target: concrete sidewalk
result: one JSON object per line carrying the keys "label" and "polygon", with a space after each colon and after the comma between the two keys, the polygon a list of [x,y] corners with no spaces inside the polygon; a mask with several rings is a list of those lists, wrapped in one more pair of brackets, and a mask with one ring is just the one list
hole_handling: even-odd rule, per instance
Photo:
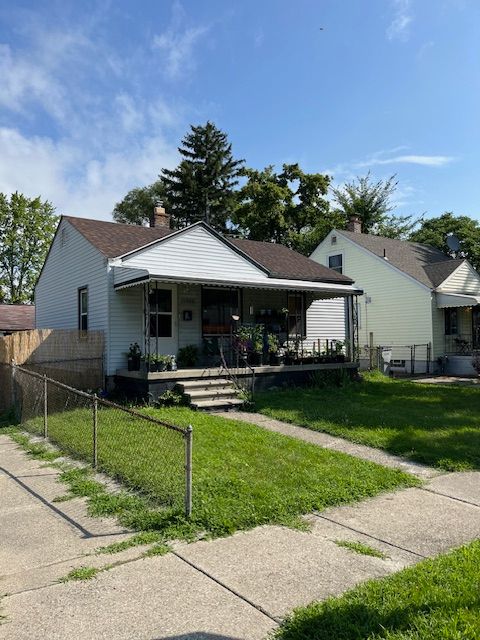
{"label": "concrete sidewalk", "polygon": [[[307,517],[312,529],[307,532],[272,526],[261,527],[226,538],[174,546],[174,552],[162,557],[146,558],[130,557],[126,563],[101,573],[89,582],[54,583],[78,562],[91,567],[99,556],[68,558],[69,554],[79,554],[124,536],[112,522],[91,520],[80,505],[67,515],[91,534],[90,538],[62,515],[51,510],[50,498],[63,492],[50,468],[42,468],[39,462],[30,460],[7,439],[0,437],[1,495],[0,520],[2,543],[0,592],[10,594],[0,601],[1,612],[8,620],[0,628],[0,636],[6,640],[26,640],[35,637],[63,640],[68,638],[132,640],[175,638],[261,640],[295,607],[342,592],[369,578],[382,577],[427,557],[480,537],[480,473],[450,474],[433,478],[425,486],[382,495],[351,506],[334,508]],[[334,543],[339,540],[361,541],[384,552],[386,559],[358,555]],[[68,502],[52,505],[62,510],[67,508]],[[118,556],[109,556],[106,561],[115,561]],[[30,483],[36,483],[33,496]]]}

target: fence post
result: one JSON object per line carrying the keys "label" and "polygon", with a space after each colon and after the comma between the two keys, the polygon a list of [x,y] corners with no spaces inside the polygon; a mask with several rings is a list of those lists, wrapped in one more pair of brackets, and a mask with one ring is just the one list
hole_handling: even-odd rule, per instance
{"label": "fence post", "polygon": [[14,359],[12,359],[11,364],[11,402],[13,409],[14,414],[16,420],[17,418],[16,394],[16,363]]}
{"label": "fence post", "polygon": [[48,383],[46,374],[45,373],[43,377],[44,389],[44,438],[46,439],[48,436]]}
{"label": "fence post", "polygon": [[93,396],[93,467],[97,469],[97,439],[98,417],[98,403],[97,396],[95,393]]}
{"label": "fence post", "polygon": [[192,509],[192,451],[193,429],[191,424],[187,428],[185,435],[185,479],[186,483],[185,488],[185,515],[188,519],[191,515]]}

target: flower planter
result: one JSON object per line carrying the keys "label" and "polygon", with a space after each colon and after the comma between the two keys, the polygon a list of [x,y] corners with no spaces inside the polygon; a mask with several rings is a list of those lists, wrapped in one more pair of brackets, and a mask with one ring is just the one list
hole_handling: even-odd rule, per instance
{"label": "flower planter", "polygon": [[248,354],[248,363],[252,366],[261,366],[262,364],[262,353],[252,352]]}
{"label": "flower planter", "polygon": [[140,360],[140,356],[129,356],[127,360],[127,365],[128,371],[139,371],[140,369],[141,362]]}

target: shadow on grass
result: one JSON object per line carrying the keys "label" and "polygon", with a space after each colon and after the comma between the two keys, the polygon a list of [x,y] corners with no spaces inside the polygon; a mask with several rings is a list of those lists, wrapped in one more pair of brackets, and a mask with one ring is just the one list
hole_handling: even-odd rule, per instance
{"label": "shadow on grass", "polygon": [[[282,640],[361,640],[387,638],[425,638],[434,636],[422,635],[422,629],[426,630],[450,625],[455,618],[469,617],[468,612],[471,608],[479,608],[479,599],[472,595],[448,606],[432,604],[399,606],[385,613],[380,612],[377,608],[360,603],[346,603],[336,606],[336,601],[326,602],[317,614],[306,616],[302,619],[295,618],[291,625],[288,620],[280,636]],[[437,637],[454,638],[471,638],[479,636],[461,635],[461,628],[455,629],[460,635],[440,635]],[[468,619],[464,622],[468,627]]]}
{"label": "shadow on grass", "polygon": [[449,470],[480,468],[480,389],[468,387],[442,387],[431,385],[422,385],[407,381],[394,381],[378,376],[371,376],[361,383],[341,388],[309,389],[295,389],[257,394],[256,409],[267,415],[316,430],[323,431],[361,443],[385,449],[392,453]]}

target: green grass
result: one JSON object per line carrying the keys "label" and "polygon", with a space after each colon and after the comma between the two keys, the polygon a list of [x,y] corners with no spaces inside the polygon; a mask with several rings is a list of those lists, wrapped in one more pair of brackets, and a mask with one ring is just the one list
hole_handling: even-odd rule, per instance
{"label": "green grass", "polygon": [[335,540],[335,544],[341,547],[346,548],[356,553],[363,555],[384,559],[388,556],[382,552],[368,545],[355,541],[339,540]]}
{"label": "green grass", "polygon": [[71,571],[65,576],[59,579],[59,582],[63,582],[63,583],[71,581],[89,580],[94,578],[102,569],[97,568],[93,567],[82,566]]}
{"label": "green grass", "polygon": [[[401,487],[418,485],[419,481],[407,474],[261,429],[257,426],[197,412],[184,408],[148,409],[151,415],[181,426],[193,425],[193,514],[189,521],[184,520],[182,504],[169,505],[169,490],[181,490],[183,481],[183,440],[152,423],[134,421],[126,414],[104,410],[99,413],[99,437],[98,450],[99,468],[118,479],[126,486],[143,492],[143,497],[125,492],[118,495],[107,494],[87,472],[76,469],[64,472],[62,476],[72,494],[89,496],[89,511],[95,515],[117,515],[123,524],[138,530],[154,530],[162,532],[163,539],[193,538],[197,535],[220,536],[266,524],[297,526],[301,525],[300,515],[333,506],[352,502]],[[50,416],[49,435],[62,448],[87,461],[91,454],[91,422],[89,413],[81,409]],[[172,461],[175,476],[165,474]],[[163,503],[167,509],[154,509]]]}
{"label": "green grass", "polygon": [[337,598],[333,598],[298,609],[284,622],[276,634],[277,640],[478,640],[480,636],[480,540],[447,554],[418,564],[386,578],[367,582]]}
{"label": "green grass", "polygon": [[451,471],[457,471],[480,468],[480,389],[468,387],[418,384],[410,381],[392,380],[380,374],[365,374],[363,382],[342,387],[290,389],[283,391],[259,393],[256,397],[256,410],[266,415],[315,430],[342,437],[355,442],[377,447],[412,460]]}

